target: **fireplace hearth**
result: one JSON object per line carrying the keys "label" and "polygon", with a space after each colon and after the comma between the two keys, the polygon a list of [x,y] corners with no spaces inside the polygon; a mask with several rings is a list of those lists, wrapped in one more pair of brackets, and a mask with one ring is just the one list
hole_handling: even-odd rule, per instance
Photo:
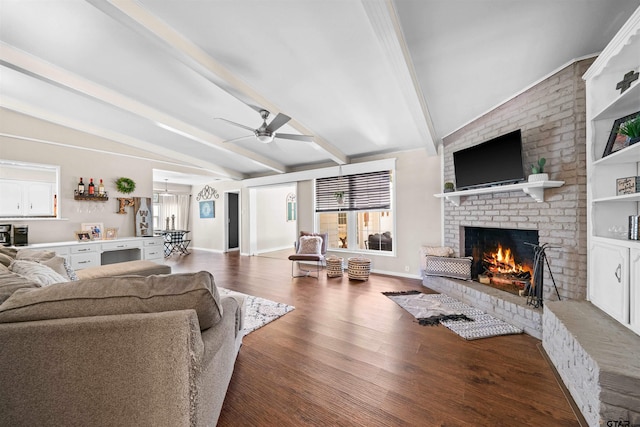
{"label": "fireplace hearth", "polygon": [[521,295],[530,286],[534,269],[534,249],[539,243],[538,230],[504,229],[480,227],[470,227],[466,226],[461,234],[464,238],[463,244],[465,256],[469,256],[473,258],[471,273],[472,279],[486,285],[517,295]]}

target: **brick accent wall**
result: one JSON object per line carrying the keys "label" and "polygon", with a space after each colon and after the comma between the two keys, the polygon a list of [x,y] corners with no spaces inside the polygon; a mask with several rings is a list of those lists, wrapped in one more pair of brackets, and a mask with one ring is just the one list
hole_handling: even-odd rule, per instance
{"label": "brick accent wall", "polygon": [[[566,181],[563,187],[545,190],[545,202],[538,203],[522,192],[505,192],[472,196],[462,196],[459,208],[446,202],[444,213],[444,243],[460,252],[460,228],[465,225],[485,227],[539,229],[540,245],[546,243],[560,248],[547,250],[548,259],[562,299],[586,299],[587,252],[586,237],[586,126],[585,86],[581,77],[595,58],[575,62],[459,130],[444,139],[444,181],[455,181],[452,153],[517,129],[522,129],[524,162],[527,175],[530,171],[529,165],[544,156],[547,160],[545,170],[552,180]],[[545,267],[545,299],[557,299],[549,273]]]}

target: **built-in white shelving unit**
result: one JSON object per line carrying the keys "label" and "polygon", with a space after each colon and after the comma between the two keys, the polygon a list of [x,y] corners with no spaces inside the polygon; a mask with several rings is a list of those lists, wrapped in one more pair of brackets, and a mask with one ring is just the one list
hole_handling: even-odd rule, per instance
{"label": "built-in white shelving unit", "polygon": [[610,155],[602,157],[614,123],[618,119],[640,111],[640,80],[631,83],[631,87],[622,92],[615,87],[629,71],[640,72],[640,7],[630,18],[585,74],[587,105],[587,184],[588,262],[588,298],[592,303],[627,327],[640,334],[640,241],[628,239],[629,215],[640,215],[640,193],[617,195],[616,179],[640,176],[640,143],[621,149]]}
{"label": "built-in white shelving unit", "polygon": [[535,182],[529,182],[514,184],[493,186],[474,189],[465,190],[436,194],[433,196],[440,198],[444,198],[455,206],[460,206],[460,197],[465,196],[496,193],[514,191],[522,191],[532,197],[536,202],[544,202],[544,190],[547,188],[556,188],[563,185],[565,181],[537,181]]}

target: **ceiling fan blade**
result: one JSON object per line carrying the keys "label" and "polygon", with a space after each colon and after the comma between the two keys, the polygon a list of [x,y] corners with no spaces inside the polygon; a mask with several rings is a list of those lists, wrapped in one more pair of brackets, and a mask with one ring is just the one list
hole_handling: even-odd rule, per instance
{"label": "ceiling fan blade", "polygon": [[266,129],[270,132],[274,132],[275,131],[288,122],[291,118],[288,116],[281,113],[277,113],[279,114],[268,124]]}
{"label": "ceiling fan blade", "polygon": [[307,142],[313,142],[313,136],[308,135],[286,134],[280,133],[276,133],[276,138],[285,139],[295,140]]}
{"label": "ceiling fan blade", "polygon": [[214,120],[221,120],[231,124],[235,126],[237,126],[250,131],[254,133],[254,129],[249,127],[232,121],[222,118],[215,117]]}
{"label": "ceiling fan blade", "polygon": [[240,137],[224,141],[222,142],[225,143],[230,143],[237,142],[241,140],[252,138],[256,137],[253,135],[248,135],[246,136]]}

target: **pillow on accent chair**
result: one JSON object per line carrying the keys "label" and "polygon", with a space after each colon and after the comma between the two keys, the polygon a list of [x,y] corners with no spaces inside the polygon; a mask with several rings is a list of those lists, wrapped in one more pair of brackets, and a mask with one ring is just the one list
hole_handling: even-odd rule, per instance
{"label": "pillow on accent chair", "polygon": [[300,232],[300,237],[305,236],[316,236],[321,238],[322,240],[321,250],[320,253],[324,255],[327,251],[328,247],[328,233],[314,233],[303,231]]}
{"label": "pillow on accent chair", "polygon": [[9,265],[9,270],[26,278],[44,287],[57,283],[67,282],[70,280],[58,273],[48,266],[35,261],[22,260],[16,259]]}
{"label": "pillow on accent chair", "polygon": [[299,240],[297,254],[315,254],[320,255],[322,247],[322,238],[318,236],[301,236]]}

